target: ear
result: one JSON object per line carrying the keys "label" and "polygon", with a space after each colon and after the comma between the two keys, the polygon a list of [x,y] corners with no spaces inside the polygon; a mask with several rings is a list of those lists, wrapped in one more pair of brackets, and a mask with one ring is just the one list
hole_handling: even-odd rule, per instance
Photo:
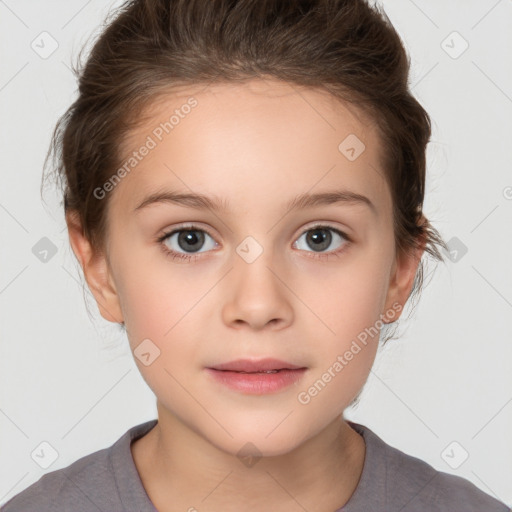
{"label": "ear", "polygon": [[123,321],[123,317],[117,292],[110,273],[107,259],[104,254],[99,254],[94,251],[89,241],[85,236],[77,212],[70,212],[66,214],[66,220],[71,247],[81,266],[88,285],[98,305],[99,310],[102,317],[111,322],[120,323]]}
{"label": "ear", "polygon": [[[395,259],[391,273],[387,296],[383,313],[391,310],[396,311],[392,304],[400,304],[401,308],[393,320],[394,322],[400,317],[411,292],[417,270],[419,266],[421,258],[424,252],[427,239],[423,238],[417,249],[411,251],[407,254],[398,254]],[[422,222],[426,222],[425,216],[422,216]]]}

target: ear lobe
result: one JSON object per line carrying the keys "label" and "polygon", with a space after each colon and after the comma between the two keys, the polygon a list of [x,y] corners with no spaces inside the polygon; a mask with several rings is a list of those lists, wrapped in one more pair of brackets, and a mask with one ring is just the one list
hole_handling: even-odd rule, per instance
{"label": "ear lobe", "polygon": [[120,323],[123,321],[123,317],[117,292],[109,271],[107,259],[104,254],[100,254],[94,251],[89,241],[84,235],[81,222],[76,212],[68,212],[66,216],[70,245],[81,266],[89,288],[95,299],[102,317],[111,322]]}

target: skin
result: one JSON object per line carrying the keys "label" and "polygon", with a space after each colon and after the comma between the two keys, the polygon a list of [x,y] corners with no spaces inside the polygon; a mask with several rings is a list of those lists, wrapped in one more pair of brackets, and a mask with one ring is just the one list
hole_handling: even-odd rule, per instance
{"label": "skin", "polygon": [[[424,247],[406,256],[395,254],[391,196],[380,164],[381,142],[370,120],[324,92],[271,80],[254,79],[241,84],[225,84],[172,91],[155,103],[144,125],[132,132],[123,147],[127,153],[141,146],[154,129],[193,95],[199,103],[105,198],[109,203],[107,249],[103,255],[94,252],[73,216],[67,216],[70,242],[103,317],[112,322],[124,321],[132,351],[148,337],[161,353],[148,367],[135,358],[139,371],[157,397],[158,425],[132,445],[132,454],[145,489],[158,510],[238,511],[243,502],[245,511],[332,511],[344,505],[356,489],[364,465],[365,440],[348,425],[341,415],[366,382],[378,349],[378,336],[369,337],[366,345],[307,405],[298,402],[298,392],[307,391],[367,327],[374,326],[385,312],[394,311],[393,322],[401,315],[392,305],[405,306]],[[209,377],[203,368],[235,359],[273,357],[309,368],[298,383],[271,394],[251,395],[226,388]],[[164,188],[218,196],[229,202],[229,213],[200,210],[168,203],[157,203],[134,213],[134,208],[151,192]],[[344,188],[367,196],[375,206],[377,215],[362,204],[340,203],[287,212],[284,205],[298,194],[328,191]],[[188,221],[211,233],[196,250],[197,260],[173,260],[166,256],[161,245],[186,255],[186,245],[179,246],[176,235],[159,244],[155,238]],[[352,238],[351,243],[331,232],[331,244],[320,252],[306,242],[307,231],[317,221],[342,231]],[[355,134],[367,147],[355,161],[349,161],[337,147],[350,134]],[[237,246],[249,235],[264,249],[261,255],[250,264],[236,253]],[[242,463],[236,453],[248,442],[254,443],[262,456],[251,468]]]}

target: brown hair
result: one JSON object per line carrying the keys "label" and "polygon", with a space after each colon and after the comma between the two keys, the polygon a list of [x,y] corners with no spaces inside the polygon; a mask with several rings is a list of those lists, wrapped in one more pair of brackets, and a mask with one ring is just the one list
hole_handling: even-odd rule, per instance
{"label": "brown hair", "polygon": [[[397,254],[405,253],[424,243],[426,252],[438,260],[444,260],[437,246],[447,247],[440,235],[428,221],[421,223],[426,171],[426,147],[431,135],[430,117],[408,90],[409,59],[399,36],[384,12],[362,0],[129,0],[122,5],[96,41],[84,66],[73,70],[79,82],[79,96],[56,124],[45,165],[53,152],[56,173],[62,184],[65,213],[74,212],[80,220],[84,234],[97,252],[104,250],[108,200],[97,199],[93,191],[109,180],[121,161],[120,144],[142,120],[145,109],[175,86],[217,82],[239,82],[254,78],[268,77],[299,85],[321,89],[340,99],[353,104],[375,122],[383,145],[382,159],[393,202],[393,219]],[[418,268],[411,295],[423,287],[423,261]]]}

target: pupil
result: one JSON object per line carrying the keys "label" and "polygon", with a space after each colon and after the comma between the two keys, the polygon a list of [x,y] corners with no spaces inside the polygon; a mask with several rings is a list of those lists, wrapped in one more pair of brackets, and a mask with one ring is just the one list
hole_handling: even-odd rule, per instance
{"label": "pupil", "polygon": [[[204,234],[201,232],[196,230],[194,231],[184,231],[180,234],[178,238],[178,242],[181,248],[186,251],[193,252],[194,249],[199,249],[204,241]],[[182,242],[186,242],[185,247],[182,244]],[[199,247],[195,247],[197,244]]]}
{"label": "pupil", "polygon": [[327,248],[330,244],[331,238],[332,236],[328,230],[322,229],[315,229],[309,232],[311,234],[307,236],[308,242],[313,241],[313,247],[312,248],[321,250]]}

